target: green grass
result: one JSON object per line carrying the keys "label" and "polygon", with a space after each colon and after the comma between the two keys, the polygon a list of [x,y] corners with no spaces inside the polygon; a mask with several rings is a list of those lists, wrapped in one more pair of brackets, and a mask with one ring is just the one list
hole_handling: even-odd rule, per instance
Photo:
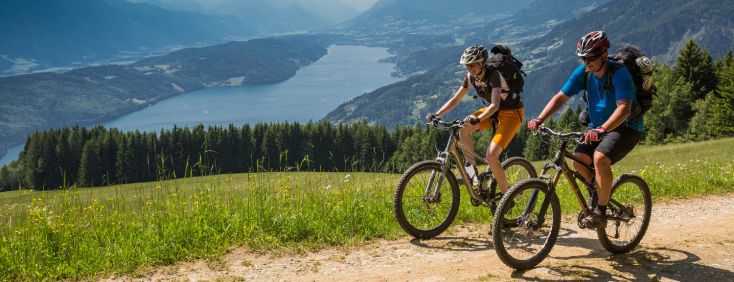
{"label": "green grass", "polygon": [[[0,193],[0,280],[76,279],[137,272],[148,267],[199,258],[216,259],[233,247],[244,246],[256,251],[315,249],[331,246],[360,244],[375,238],[397,238],[405,235],[394,219],[392,197],[399,175],[364,173],[335,173],[277,172],[211,176],[166,181],[47,192],[17,191]],[[638,148],[615,168],[615,175],[622,171],[639,173],[648,181],[655,199],[732,192],[734,186],[734,138],[700,143]],[[490,222],[491,218],[488,208],[472,208],[463,190],[462,205],[456,221]],[[560,187],[564,214],[579,209],[566,186]]]}
{"label": "green grass", "polygon": [[[683,198],[698,195],[718,194],[730,192],[734,192],[734,138],[729,138],[696,143],[678,144],[659,146],[638,146],[627,156],[621,161],[613,166],[613,172],[615,177],[622,173],[631,173],[641,176],[647,183],[651,191],[654,205],[656,200],[668,198]],[[568,214],[580,211],[580,207],[564,177],[559,188],[559,193],[562,212]],[[536,167],[542,167],[542,162],[535,163]]]}

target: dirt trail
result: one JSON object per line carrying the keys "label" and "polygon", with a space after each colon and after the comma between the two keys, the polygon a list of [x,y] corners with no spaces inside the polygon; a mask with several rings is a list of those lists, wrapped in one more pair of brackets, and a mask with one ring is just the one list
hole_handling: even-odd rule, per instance
{"label": "dirt trail", "polygon": [[563,222],[559,239],[548,258],[535,268],[524,272],[514,272],[498,259],[493,248],[488,224],[475,224],[452,227],[446,235],[430,240],[413,240],[407,237],[393,241],[384,240],[348,249],[331,249],[301,255],[282,257],[252,254],[241,248],[233,251],[217,263],[191,262],[161,268],[140,278],[123,277],[122,280],[175,281],[188,280],[233,281],[250,280],[263,281],[320,281],[324,280],[345,281],[392,281],[415,280],[425,281],[504,280],[633,280],[734,281],[734,193],[723,196],[712,196],[654,204],[652,222],[640,246],[630,254],[612,256],[601,247],[594,231],[579,229],[574,222]]}

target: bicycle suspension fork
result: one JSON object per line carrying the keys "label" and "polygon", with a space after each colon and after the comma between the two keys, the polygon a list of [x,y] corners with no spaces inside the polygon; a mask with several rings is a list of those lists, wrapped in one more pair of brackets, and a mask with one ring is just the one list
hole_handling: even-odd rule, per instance
{"label": "bicycle suspension fork", "polygon": [[[446,148],[441,153],[440,151],[436,159],[440,164],[440,171],[432,171],[428,182],[426,186],[424,195],[424,199],[427,199],[436,201],[440,196],[440,188],[445,177],[446,171],[450,170],[450,164],[449,157],[452,146],[454,141],[453,134],[449,136]],[[436,185],[432,184],[436,181]]]}

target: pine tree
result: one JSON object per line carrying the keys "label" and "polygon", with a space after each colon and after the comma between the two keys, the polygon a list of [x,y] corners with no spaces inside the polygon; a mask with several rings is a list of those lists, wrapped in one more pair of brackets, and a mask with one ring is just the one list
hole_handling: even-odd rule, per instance
{"label": "pine tree", "polygon": [[682,79],[691,84],[691,89],[694,99],[702,99],[716,88],[717,82],[717,77],[715,73],[715,68],[710,55],[707,51],[700,48],[693,40],[689,40],[681,51],[677,59],[673,72],[675,79]]}
{"label": "pine tree", "polygon": [[570,108],[566,108],[560,116],[556,125],[557,125],[557,129],[565,132],[574,130],[576,126],[574,125],[578,123],[577,119],[578,120],[576,113]]}
{"label": "pine tree", "polygon": [[696,103],[696,114],[691,122],[691,133],[697,139],[706,139],[714,137],[721,137],[734,136],[734,57],[730,50],[721,61],[717,62],[719,68],[717,72],[719,77],[718,93],[707,96],[705,100]]}
{"label": "pine tree", "polygon": [[128,138],[122,138],[118,145],[118,147],[115,165],[115,177],[119,183],[125,183],[132,182],[136,181],[135,177],[135,173],[133,171],[136,165],[132,162],[133,158],[132,145]]}
{"label": "pine tree", "polygon": [[655,83],[658,88],[657,96],[653,101],[653,105],[652,110],[645,114],[646,138],[648,143],[656,144],[682,138],[689,130],[689,123],[694,114],[693,106],[695,99],[691,90],[691,84],[683,79],[673,75],[671,69],[666,66],[661,66],[656,69]]}
{"label": "pine tree", "polygon": [[537,134],[534,134],[529,136],[526,142],[523,154],[528,160],[535,161],[545,159],[547,154],[547,147],[543,141],[541,135]]}
{"label": "pine tree", "polygon": [[240,147],[241,153],[239,160],[239,164],[240,166],[239,171],[243,172],[247,172],[252,171],[254,147],[252,143],[252,131],[251,127],[247,123],[240,129],[240,144],[237,146]]}
{"label": "pine tree", "polygon": [[78,174],[79,178],[78,185],[84,187],[89,187],[101,184],[101,163],[98,157],[100,152],[97,142],[93,141],[89,141],[84,146],[82,152],[80,165]]}

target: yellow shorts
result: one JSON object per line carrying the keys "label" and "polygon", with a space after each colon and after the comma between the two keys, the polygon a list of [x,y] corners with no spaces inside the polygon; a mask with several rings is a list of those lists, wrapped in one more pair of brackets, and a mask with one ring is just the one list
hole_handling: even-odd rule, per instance
{"label": "yellow shorts", "polygon": [[[499,145],[505,150],[521,127],[522,122],[524,119],[524,109],[518,109],[500,110],[498,117],[497,128],[491,141],[491,142]],[[478,131],[487,129],[492,127],[491,120],[488,118],[483,120],[479,124],[479,129]],[[486,107],[480,109],[473,113],[474,116],[478,116],[487,109]]]}

